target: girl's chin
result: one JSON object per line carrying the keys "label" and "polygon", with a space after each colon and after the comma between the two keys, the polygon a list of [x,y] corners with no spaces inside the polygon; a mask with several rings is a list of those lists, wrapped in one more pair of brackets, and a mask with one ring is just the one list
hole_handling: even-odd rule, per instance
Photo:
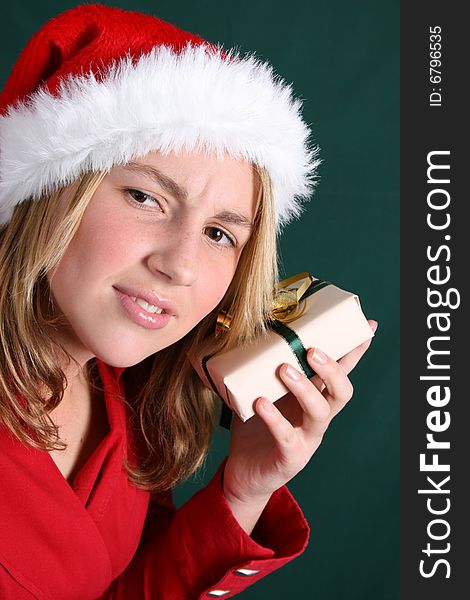
{"label": "girl's chin", "polygon": [[121,368],[131,367],[143,361],[150,356],[160,351],[173,344],[176,340],[166,343],[162,339],[162,344],[156,344],[152,346],[144,346],[141,344],[136,344],[132,340],[128,340],[121,338],[118,342],[110,343],[93,348],[93,355],[110,366]]}
{"label": "girl's chin", "polygon": [[[141,362],[150,356],[170,346],[186,335],[186,331],[179,335],[174,331],[169,336],[155,330],[150,340],[146,335],[139,335],[140,332],[130,331],[126,328],[114,328],[110,331],[103,327],[100,332],[90,335],[88,331],[78,335],[75,344],[66,344],[81,364],[92,357],[96,357],[110,366],[121,368],[131,367]],[[85,361],[79,359],[85,357]]]}
{"label": "girl's chin", "polygon": [[147,352],[141,352],[143,351],[133,353],[128,351],[124,352],[109,351],[97,352],[95,353],[95,357],[112,367],[121,368],[126,368],[134,366],[141,362],[153,354],[154,354],[161,349],[157,349]]}

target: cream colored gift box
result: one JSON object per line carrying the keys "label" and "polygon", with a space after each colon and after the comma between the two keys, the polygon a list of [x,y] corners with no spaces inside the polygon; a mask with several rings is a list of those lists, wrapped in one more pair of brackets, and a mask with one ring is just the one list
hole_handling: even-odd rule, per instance
{"label": "cream colored gift box", "polygon": [[[270,329],[266,337],[262,337],[246,345],[212,357],[208,361],[196,360],[191,361],[201,378],[209,388],[216,389],[218,394],[235,413],[244,421],[254,415],[254,403],[261,395],[275,401],[285,395],[288,391],[277,374],[277,370],[282,363],[289,363],[302,372],[302,367],[288,341],[278,333]],[[287,324],[287,328],[294,331],[302,343],[305,350],[317,346],[336,361],[360,344],[373,337],[373,333],[361,309],[358,296],[327,282],[325,287],[321,287],[301,302],[305,302],[304,312],[299,318]],[[312,288],[323,281],[313,278]],[[203,367],[203,362],[212,380],[212,386]]]}

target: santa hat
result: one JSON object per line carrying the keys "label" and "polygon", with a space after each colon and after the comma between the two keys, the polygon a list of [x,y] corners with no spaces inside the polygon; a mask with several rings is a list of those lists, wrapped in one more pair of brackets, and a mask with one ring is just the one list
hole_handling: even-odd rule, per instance
{"label": "santa hat", "polygon": [[317,152],[309,140],[310,132],[300,114],[301,102],[294,97],[290,86],[275,74],[270,66],[252,55],[242,56],[233,51],[226,51],[155,17],[100,5],[83,5],[67,11],[46,23],[33,37],[21,54],[0,97],[0,224],[9,221],[15,205],[29,198],[36,198],[70,183],[86,172],[105,171],[155,150],[163,152],[201,149],[222,156],[224,152],[266,168],[271,178],[276,205],[277,223],[281,226],[300,213],[302,200],[307,198],[314,184]]}

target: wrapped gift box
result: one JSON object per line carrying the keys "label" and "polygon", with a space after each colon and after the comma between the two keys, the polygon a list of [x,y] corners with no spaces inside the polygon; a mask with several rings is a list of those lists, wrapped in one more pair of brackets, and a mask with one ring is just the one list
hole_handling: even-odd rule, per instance
{"label": "wrapped gift box", "polygon": [[[214,390],[225,402],[244,422],[254,415],[254,403],[261,395],[275,401],[289,392],[277,374],[279,366],[283,363],[289,363],[308,376],[313,375],[301,367],[306,365],[306,351],[311,347],[318,347],[335,360],[339,359],[360,344],[373,337],[373,333],[361,309],[358,296],[322,280],[311,278],[313,282],[300,304],[304,313],[293,321],[276,326],[268,332],[267,337],[261,337],[251,343],[211,357],[191,359],[192,364],[206,385]],[[298,289],[302,280],[295,284]],[[291,347],[297,348],[297,354]]]}

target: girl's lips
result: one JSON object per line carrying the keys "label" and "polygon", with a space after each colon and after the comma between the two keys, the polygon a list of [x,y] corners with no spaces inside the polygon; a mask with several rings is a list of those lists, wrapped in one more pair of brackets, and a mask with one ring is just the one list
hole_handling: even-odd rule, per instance
{"label": "girl's lips", "polygon": [[[153,313],[146,310],[133,300],[131,296],[114,287],[123,308],[129,317],[137,324],[148,329],[160,329],[166,326],[172,315],[166,311],[160,314]],[[145,300],[150,303],[150,301],[145,298]]]}
{"label": "girl's lips", "polygon": [[172,316],[176,316],[176,306],[170,301],[164,299],[156,293],[152,291],[139,288],[134,288],[118,285],[114,285],[114,289],[132,298],[137,297],[146,301],[146,302],[164,310],[164,312]]}

